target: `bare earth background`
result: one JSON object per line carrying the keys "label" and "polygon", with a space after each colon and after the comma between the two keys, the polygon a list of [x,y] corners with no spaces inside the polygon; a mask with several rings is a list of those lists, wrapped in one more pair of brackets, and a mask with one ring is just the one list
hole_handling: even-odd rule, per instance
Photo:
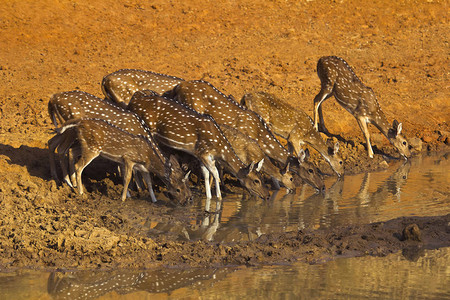
{"label": "bare earth background", "polygon": [[[317,60],[323,55],[336,55],[346,59],[364,83],[374,89],[382,108],[391,122],[395,118],[403,123],[404,133],[418,151],[433,151],[446,148],[448,143],[450,30],[448,15],[448,1],[259,1],[255,0],[227,1],[167,1],[65,0],[19,1],[5,0],[0,9],[0,269],[23,267],[46,268],[64,267],[70,268],[128,266],[151,266],[157,262],[165,264],[228,264],[276,262],[301,257],[313,262],[327,256],[346,254],[346,249],[353,249],[351,255],[387,253],[403,248],[392,241],[392,232],[380,225],[362,226],[356,230],[378,230],[387,243],[376,251],[359,240],[351,247],[338,248],[328,236],[330,232],[295,233],[282,237],[263,236],[258,242],[228,246],[196,242],[183,244],[161,238],[154,240],[147,238],[147,220],[182,220],[190,216],[183,210],[174,210],[163,201],[153,206],[147,199],[134,198],[119,204],[120,185],[116,178],[100,165],[101,172],[87,171],[88,197],[80,198],[66,187],[57,187],[50,177],[46,147],[52,128],[47,112],[47,102],[53,93],[79,89],[102,97],[100,85],[103,76],[122,68],[144,69],[191,79],[204,79],[239,100],[245,93],[260,90],[272,93],[312,116],[313,99],[321,87],[315,71]],[[387,166],[381,153],[397,157],[397,153],[380,133],[373,130],[372,139],[377,156],[369,162],[363,143],[363,137],[354,118],[332,99],[324,103],[325,119],[329,130],[342,136],[349,143],[342,143],[341,148],[348,174]],[[396,233],[413,221],[424,230],[437,230],[438,241],[449,241],[448,232],[438,232],[448,224],[447,216],[430,220],[394,220],[390,225]],[[354,236],[345,228],[336,228],[333,236]],[[313,159],[326,172],[332,172],[313,152]],[[309,243],[311,236],[324,242]]]}

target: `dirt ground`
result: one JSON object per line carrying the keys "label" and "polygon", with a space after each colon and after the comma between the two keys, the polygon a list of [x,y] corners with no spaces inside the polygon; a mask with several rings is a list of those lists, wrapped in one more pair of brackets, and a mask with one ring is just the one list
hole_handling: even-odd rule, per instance
{"label": "dirt ground", "polygon": [[[144,69],[190,79],[204,79],[239,100],[246,92],[263,91],[272,93],[312,116],[313,99],[321,87],[315,71],[317,60],[323,55],[336,55],[346,59],[364,83],[373,88],[388,119],[403,122],[403,131],[416,152],[441,150],[449,146],[449,36],[448,1],[259,1],[253,0],[231,1],[138,1],[85,1],[46,0],[40,1],[7,1],[0,7],[0,242],[0,270],[26,267],[42,269],[75,268],[149,267],[157,265],[224,265],[277,263],[299,259],[316,262],[342,255],[382,255],[399,250],[412,249],[412,257],[425,248],[450,246],[449,216],[429,218],[401,218],[384,223],[335,228],[325,231],[293,232],[280,236],[263,235],[255,241],[230,244],[215,244],[202,241],[178,242],[165,237],[149,238],[148,221],[181,222],[193,217],[183,209],[175,209],[164,200],[154,204],[136,197],[123,203],[118,200],[122,187],[112,169],[100,163],[86,171],[87,196],[81,198],[66,186],[57,186],[50,175],[46,142],[52,135],[52,127],[47,111],[47,102],[53,93],[78,89],[102,97],[100,85],[103,76],[122,68]],[[355,120],[333,98],[324,103],[324,113],[328,129],[344,138],[340,150],[345,162],[346,174],[385,168],[399,156],[383,135],[371,127],[375,158],[368,160],[362,134]],[[421,233],[404,240],[403,228],[416,223]],[[331,169],[312,151],[312,160],[326,173],[332,175]]]}

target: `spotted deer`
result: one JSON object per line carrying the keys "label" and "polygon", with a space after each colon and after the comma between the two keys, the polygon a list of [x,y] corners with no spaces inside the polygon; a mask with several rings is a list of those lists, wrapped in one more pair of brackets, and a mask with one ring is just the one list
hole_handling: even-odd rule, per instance
{"label": "spotted deer", "polygon": [[289,190],[295,190],[297,184],[301,184],[297,174],[290,171],[288,165],[281,170],[273,164],[271,160],[263,152],[257,142],[233,127],[226,125],[221,125],[220,128],[225,136],[232,146],[238,157],[246,164],[256,161],[264,161],[260,169],[262,173],[264,173],[270,177],[273,181],[276,189],[280,188],[280,183]]}
{"label": "spotted deer", "polygon": [[[268,189],[262,184],[260,175],[254,168],[254,162],[247,167],[236,155],[233,149],[212,117],[200,114],[184,105],[175,101],[158,95],[154,91],[136,91],[127,108],[141,117],[149,127],[157,140],[165,145],[192,155],[198,158],[201,163],[201,169],[204,177],[207,200],[212,199],[210,187],[209,176],[211,172],[215,182],[217,199],[221,200],[220,181],[219,174],[215,164],[217,162],[233,175],[252,193],[264,199],[269,197]],[[206,206],[206,211],[209,211],[209,200]]]}
{"label": "spotted deer", "polygon": [[[167,186],[169,194],[179,197],[181,190],[185,185],[186,178],[181,172],[178,177],[176,182],[171,182],[170,180],[173,173],[172,166],[178,163],[174,157],[172,157],[165,161],[162,157],[157,154],[154,148],[154,144],[145,136],[132,134],[119,127],[100,119],[72,119],[66,122],[56,131],[63,136],[68,135],[68,139],[75,137],[80,144],[81,152],[80,158],[75,164],[78,191],[80,195],[83,194],[82,175],[83,169],[93,161],[96,157],[101,156],[105,158],[116,162],[124,166],[123,179],[124,189],[120,200],[125,201],[128,187],[131,177],[133,168],[139,170],[148,184],[148,188],[153,202],[157,202],[152,189],[151,179],[149,173],[153,173],[159,177]],[[186,202],[186,198],[182,198],[182,203]]]}
{"label": "spotted deer", "polygon": [[308,144],[319,152],[329,164],[336,174],[340,177],[344,172],[343,160],[338,153],[339,145],[337,141],[333,148],[327,146],[318,132],[315,130],[313,122],[309,116],[305,112],[300,109],[294,109],[293,107],[271,94],[263,92],[257,92],[244,95],[241,100],[240,104],[255,112],[265,120],[272,132],[287,140],[293,147],[296,153],[301,153],[303,144]]}
{"label": "spotted deer", "polygon": [[208,114],[212,116],[219,125],[227,125],[237,129],[257,142],[265,154],[273,160],[277,162],[283,168],[289,163],[291,169],[295,172],[307,183],[318,190],[323,191],[325,187],[322,178],[320,177],[316,168],[313,164],[305,160],[302,164],[285,149],[274,136],[262,118],[254,112],[246,109],[238,103],[218,90],[208,82],[202,81],[183,81],[172,90],[166,93],[167,96],[187,105],[202,114]]}
{"label": "spotted deer", "polygon": [[338,103],[342,106],[355,117],[366,139],[368,155],[372,159],[374,154],[370,141],[370,136],[367,125],[372,124],[380,130],[405,159],[412,156],[407,141],[401,134],[403,124],[394,119],[392,127],[383,112],[372,89],[364,85],[356,75],[346,61],[341,58],[333,56],[327,56],[319,59],[317,66],[317,73],[321,83],[321,89],[314,99],[314,128],[328,134],[328,130],[325,127],[323,117],[321,104],[327,99],[334,96]]}
{"label": "spotted deer", "polygon": [[102,81],[102,91],[106,98],[118,104],[124,108],[126,108],[134,93],[140,90],[152,90],[159,94],[163,93],[170,90],[178,84],[183,81],[183,79],[176,77],[144,70],[128,69],[121,69],[104,77]]}
{"label": "spotted deer", "polygon": [[[188,201],[191,197],[191,193],[186,179],[188,174],[185,175],[177,161],[173,158],[167,157],[154,140],[148,128],[142,120],[135,114],[88,93],[80,91],[70,91],[55,94],[51,98],[48,104],[48,111],[53,123],[57,127],[66,121],[74,119],[87,118],[92,118],[101,119],[124,130],[129,133],[135,135],[141,135],[145,137],[155,153],[151,157],[156,157],[159,161],[163,161],[166,166],[171,168],[168,173],[169,178],[162,178],[164,183],[167,185],[170,195],[181,203]],[[50,164],[52,176],[57,180],[55,161],[55,149],[58,149],[58,153],[64,153],[73,148],[76,150],[74,156],[79,155],[79,147],[74,147],[73,137],[68,136],[73,133],[67,133],[63,136],[57,135],[49,140],[48,145],[50,152]],[[76,186],[77,179],[73,175],[71,180],[69,180],[65,160],[61,159],[61,166],[63,173],[64,180],[72,187],[71,181]],[[69,164],[70,168],[74,165]],[[72,170],[70,173],[75,174]]]}
{"label": "spotted deer", "polygon": [[[106,120],[111,123],[127,130],[131,133],[137,134],[148,135],[141,121],[137,116],[130,112],[120,108],[115,105],[88,93],[81,91],[70,91],[53,94],[48,104],[48,113],[55,127],[62,124],[68,120],[78,118],[98,118]],[[63,141],[56,135],[48,144],[50,152],[50,166],[52,177],[58,181],[55,164],[55,149],[59,148],[59,144]],[[76,180],[71,183],[69,179],[65,160],[65,156],[60,156],[61,166],[64,180],[69,186],[76,185]],[[76,151],[79,148],[73,147]],[[157,147],[154,148],[159,151]],[[159,154],[162,155],[161,151]]]}

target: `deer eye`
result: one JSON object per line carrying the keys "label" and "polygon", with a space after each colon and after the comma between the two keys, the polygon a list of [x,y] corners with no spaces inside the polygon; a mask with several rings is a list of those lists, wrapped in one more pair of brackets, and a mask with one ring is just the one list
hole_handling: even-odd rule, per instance
{"label": "deer eye", "polygon": [[260,184],[260,181],[257,179],[255,179],[254,182],[256,184]]}
{"label": "deer eye", "polygon": [[313,173],[314,173],[313,169],[309,169],[308,172],[312,174]]}
{"label": "deer eye", "polygon": [[178,188],[176,189],[177,193],[180,193],[182,191]]}
{"label": "deer eye", "polygon": [[339,161],[339,164],[342,165],[343,163],[343,161]]}
{"label": "deer eye", "polygon": [[290,179],[291,183],[293,181],[293,177],[291,177]]}
{"label": "deer eye", "polygon": [[407,146],[406,145],[407,143],[405,142],[407,141],[403,141],[403,145]]}

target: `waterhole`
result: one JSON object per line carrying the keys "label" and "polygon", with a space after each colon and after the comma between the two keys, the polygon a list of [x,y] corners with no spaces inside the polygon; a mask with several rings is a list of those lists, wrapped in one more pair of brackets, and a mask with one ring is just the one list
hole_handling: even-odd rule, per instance
{"label": "waterhole", "polygon": [[[295,299],[328,298],[407,299],[448,299],[450,295],[450,247],[431,250],[424,250],[412,257],[400,251],[385,257],[365,257],[344,258],[313,265],[298,262],[293,264],[258,267],[208,268],[137,270],[54,272],[50,273],[23,271],[0,274],[0,299],[212,299]],[[419,156],[406,162],[400,161],[383,171],[344,177],[340,179],[330,178],[326,180],[327,191],[320,195],[307,186],[299,187],[295,194],[286,194],[282,188],[269,202],[240,195],[227,195],[223,200],[221,212],[193,219],[187,224],[172,225],[169,233],[167,224],[152,223],[149,227],[150,235],[169,234],[180,240],[206,240],[223,243],[238,241],[252,241],[262,234],[324,228],[352,224],[364,224],[389,220],[403,216],[436,216],[450,213],[450,186],[448,153]],[[202,211],[204,203],[199,203],[187,208],[197,212]]]}

